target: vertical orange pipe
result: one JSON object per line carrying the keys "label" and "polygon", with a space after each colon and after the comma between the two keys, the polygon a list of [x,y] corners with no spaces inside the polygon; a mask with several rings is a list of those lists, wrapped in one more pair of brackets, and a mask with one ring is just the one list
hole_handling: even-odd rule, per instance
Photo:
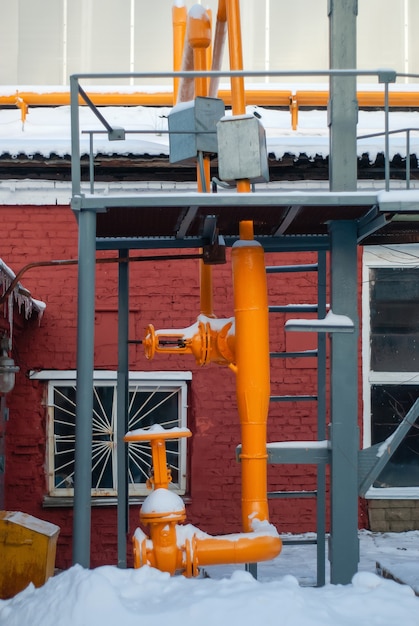
{"label": "vertical orange pipe", "polygon": [[237,399],[242,431],[242,452],[241,456],[242,478],[242,519],[244,532],[252,530],[251,522],[254,516],[262,521],[269,519],[267,499],[267,454],[266,450],[267,420],[270,392],[268,311],[266,274],[263,247],[253,239],[253,221],[242,221],[240,225],[240,241],[234,244],[232,250],[232,259],[234,294],[237,379]]}
{"label": "vertical orange pipe", "polygon": [[[194,71],[206,71],[208,68],[208,52],[211,42],[211,21],[207,12],[202,7],[202,12],[197,5],[194,10],[193,14],[189,13],[188,28],[188,43],[193,51]],[[212,268],[200,261],[200,301],[201,313],[209,317],[214,317],[213,308]],[[203,157],[203,177],[199,166],[197,166],[197,173],[198,191],[209,191],[210,181],[210,159]],[[195,79],[195,97],[200,96],[205,97],[208,93],[208,82],[206,77],[199,77]]]}
{"label": "vertical orange pipe", "polygon": [[[175,3],[172,8],[173,43],[173,67],[174,71],[180,71],[182,68],[182,60],[186,29],[187,13],[186,6]],[[173,102],[176,103],[179,89],[179,78],[174,78],[173,83]]]}
{"label": "vertical orange pipe", "polygon": [[[200,5],[195,5],[188,15],[188,27],[187,34],[188,42],[193,51],[193,63],[195,71],[207,71],[207,50],[210,46],[211,42],[211,23],[210,18],[206,10]],[[195,79],[195,96],[207,96],[207,77],[199,77]]]}
{"label": "vertical orange pipe", "polygon": [[[239,0],[226,0],[229,47],[230,70],[235,71],[239,71],[243,70],[243,64],[242,43],[240,17],[240,4]],[[246,111],[244,80],[243,77],[231,77],[232,115],[244,115]],[[237,183],[237,192],[250,192],[250,182],[247,180],[239,180]]]}

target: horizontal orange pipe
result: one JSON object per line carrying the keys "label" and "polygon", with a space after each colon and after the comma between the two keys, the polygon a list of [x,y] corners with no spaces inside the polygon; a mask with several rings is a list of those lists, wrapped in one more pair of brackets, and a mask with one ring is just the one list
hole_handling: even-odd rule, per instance
{"label": "horizontal orange pipe", "polygon": [[[292,98],[298,106],[327,106],[329,95],[329,91],[299,90],[293,95],[291,90],[273,89],[248,89],[246,93],[246,103],[251,105],[268,106],[289,106]],[[173,106],[173,92],[170,90],[150,93],[138,91],[130,93],[110,92],[86,92],[92,101],[98,106]],[[16,105],[19,98],[29,106],[65,106],[70,104],[70,92],[57,92],[43,93],[16,91],[15,95],[0,95],[0,106],[11,106]],[[395,107],[419,107],[419,92],[405,91],[389,92],[389,105]],[[359,106],[365,107],[384,106],[384,94],[380,92],[359,91],[357,95]],[[232,101],[230,89],[219,90],[218,96],[230,107]],[[83,100],[79,98],[80,104],[85,104]]]}
{"label": "horizontal orange pipe", "polygon": [[[329,92],[326,90],[321,91],[311,90],[297,90],[293,98],[298,106],[327,106],[329,99]],[[419,106],[419,92],[401,91],[396,92],[389,92],[389,106],[406,108]],[[358,105],[362,107],[383,107],[385,103],[384,98],[384,92],[362,90],[357,92]]]}
{"label": "horizontal orange pipe", "polygon": [[282,544],[280,536],[270,535],[257,536],[253,533],[243,534],[235,536],[230,539],[221,536],[201,539],[195,537],[193,548],[194,556],[198,565],[203,566],[234,563],[252,563],[274,559],[281,552]]}

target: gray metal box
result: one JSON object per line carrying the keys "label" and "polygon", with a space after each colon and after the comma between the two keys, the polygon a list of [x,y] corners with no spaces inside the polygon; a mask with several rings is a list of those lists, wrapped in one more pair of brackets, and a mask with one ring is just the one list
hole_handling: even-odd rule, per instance
{"label": "gray metal box", "polygon": [[265,131],[263,126],[256,117],[250,114],[239,116],[227,116],[222,118],[217,125],[218,147],[218,158],[219,178],[224,181],[231,181],[243,179],[248,179],[252,182],[269,182],[269,173]]}
{"label": "gray metal box", "polygon": [[220,98],[198,97],[194,100],[176,105],[168,115],[170,158],[171,164],[197,157],[198,152],[217,153],[217,123],[225,114],[225,108],[224,103]]}

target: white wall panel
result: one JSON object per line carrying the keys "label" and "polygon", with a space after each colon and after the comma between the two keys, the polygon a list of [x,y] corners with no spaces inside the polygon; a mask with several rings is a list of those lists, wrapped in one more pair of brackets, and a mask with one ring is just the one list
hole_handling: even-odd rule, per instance
{"label": "white wall panel", "polygon": [[[71,73],[89,72],[168,71],[172,70],[172,0],[0,0],[0,84],[63,84]],[[243,49],[245,69],[264,70],[269,63],[270,68],[279,70],[328,69],[328,33],[327,0],[241,0]],[[416,35],[419,24],[419,0],[358,0],[358,67],[364,69],[390,67],[400,71],[419,72],[419,39]],[[212,10],[213,23],[216,18],[218,0],[204,0],[200,3]],[[228,68],[228,56],[226,52],[223,68]],[[194,0],[185,0],[186,7],[190,8]]]}

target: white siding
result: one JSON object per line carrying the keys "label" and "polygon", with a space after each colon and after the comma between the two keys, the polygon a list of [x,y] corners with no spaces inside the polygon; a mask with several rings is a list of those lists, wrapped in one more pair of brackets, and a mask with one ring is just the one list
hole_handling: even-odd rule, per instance
{"label": "white siding", "polygon": [[[172,30],[171,26],[172,0],[0,0],[0,84],[33,85],[58,85],[67,83],[70,73],[90,72],[170,71],[172,67]],[[327,0],[242,0],[241,5],[244,63],[248,70],[263,70],[268,66],[275,70],[328,69],[328,31]],[[419,3],[415,0],[358,0],[358,67],[364,69],[390,67],[399,71],[419,72],[419,39],[415,35],[419,21]],[[215,22],[218,0],[206,0],[201,3],[210,8]],[[194,0],[184,0],[189,9]],[[229,63],[226,55],[224,67]]]}

